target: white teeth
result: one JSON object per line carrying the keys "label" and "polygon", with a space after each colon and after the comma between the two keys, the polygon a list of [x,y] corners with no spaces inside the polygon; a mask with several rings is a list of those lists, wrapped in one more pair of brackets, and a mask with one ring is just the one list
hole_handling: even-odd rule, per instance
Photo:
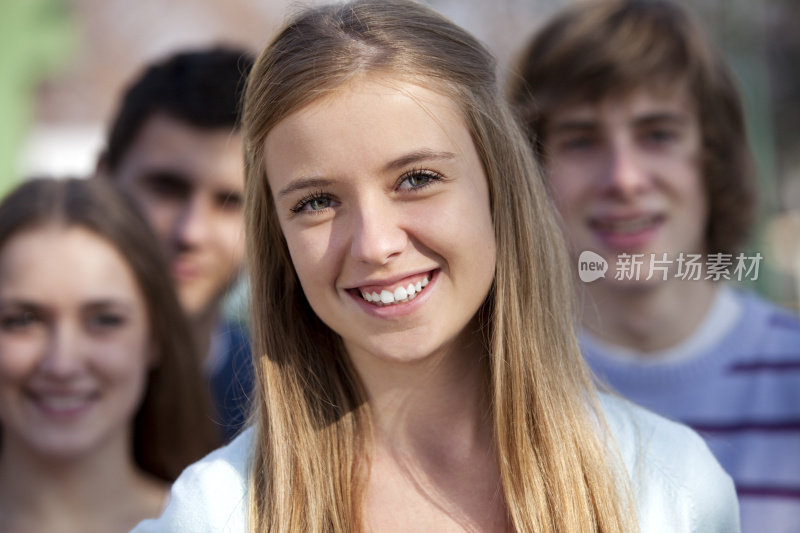
{"label": "white teeth", "polygon": [[397,288],[394,292],[394,300],[397,301],[406,301],[408,297],[408,294],[405,288],[401,286]]}
{"label": "white teeth", "polygon": [[362,291],[361,295],[364,300],[368,302],[373,303],[379,306],[407,302],[415,298],[429,283],[429,279],[427,276],[415,283],[410,283],[405,287],[401,286],[395,289],[393,292],[385,289],[379,293],[375,292],[366,292]]}
{"label": "white teeth", "polygon": [[84,395],[80,396],[40,396],[39,399],[40,403],[46,407],[53,410],[68,410],[80,407],[86,403],[88,399],[88,397]]}

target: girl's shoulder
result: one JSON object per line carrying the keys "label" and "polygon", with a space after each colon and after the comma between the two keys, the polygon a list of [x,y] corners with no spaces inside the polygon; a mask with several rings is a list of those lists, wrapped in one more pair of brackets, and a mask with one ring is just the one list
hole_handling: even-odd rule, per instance
{"label": "girl's shoulder", "polygon": [[679,533],[697,531],[712,533],[739,532],[739,515],[737,498],[732,480],[723,470],[701,437],[687,426],[669,420],[618,397],[601,394],[601,402],[608,425],[630,479],[641,531]]}
{"label": "girl's shoulder", "polygon": [[245,531],[248,508],[248,480],[254,433],[254,428],[247,428],[229,444],[214,451],[202,459],[186,468],[172,486],[168,503],[160,518],[142,521],[131,533],[240,533]]}

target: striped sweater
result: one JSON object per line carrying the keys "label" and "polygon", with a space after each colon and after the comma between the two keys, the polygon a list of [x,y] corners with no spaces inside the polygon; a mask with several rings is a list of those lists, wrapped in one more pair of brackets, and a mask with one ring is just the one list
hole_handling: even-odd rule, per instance
{"label": "striped sweater", "polygon": [[687,424],[701,434],[723,467],[734,479],[740,501],[742,533],[800,533],[800,317],[766,302],[754,294],[726,290],[740,312],[726,334],[695,353],[657,360],[638,360],[622,357],[586,334],[580,336],[584,356],[598,377],[624,396],[662,415]]}

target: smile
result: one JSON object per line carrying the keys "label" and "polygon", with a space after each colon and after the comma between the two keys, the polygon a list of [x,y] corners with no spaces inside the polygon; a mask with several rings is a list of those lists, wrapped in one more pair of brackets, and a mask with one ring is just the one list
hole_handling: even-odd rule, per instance
{"label": "smile", "polygon": [[64,414],[76,412],[86,407],[96,398],[96,394],[92,393],[83,393],[79,394],[31,394],[32,398],[41,408],[50,413],[55,414]]}
{"label": "smile", "polygon": [[429,274],[424,274],[418,280],[414,281],[405,282],[396,287],[388,286],[383,288],[377,287],[373,287],[359,288],[359,292],[363,300],[378,306],[388,306],[407,302],[413,300],[417,295],[423,291],[430,281]]}

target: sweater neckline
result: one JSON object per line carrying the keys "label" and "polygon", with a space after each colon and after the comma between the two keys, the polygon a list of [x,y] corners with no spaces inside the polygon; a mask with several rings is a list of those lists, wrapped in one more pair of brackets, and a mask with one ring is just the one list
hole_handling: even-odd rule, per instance
{"label": "sweater neckline", "polygon": [[[644,384],[648,383],[691,379],[704,376],[727,366],[742,354],[754,352],[761,336],[760,332],[766,328],[768,314],[766,305],[758,305],[758,298],[730,288],[725,288],[727,295],[723,297],[722,304],[729,305],[726,300],[729,296],[739,309],[736,319],[726,329],[725,335],[716,335],[716,342],[703,344],[702,349],[696,351],[689,357],[683,356],[673,357],[650,357],[638,358],[611,353],[607,348],[619,349],[590,336],[586,331],[581,331],[578,336],[582,353],[593,368],[601,374],[613,374],[621,377],[627,375],[632,379]],[[703,322],[707,323],[708,313]]]}

